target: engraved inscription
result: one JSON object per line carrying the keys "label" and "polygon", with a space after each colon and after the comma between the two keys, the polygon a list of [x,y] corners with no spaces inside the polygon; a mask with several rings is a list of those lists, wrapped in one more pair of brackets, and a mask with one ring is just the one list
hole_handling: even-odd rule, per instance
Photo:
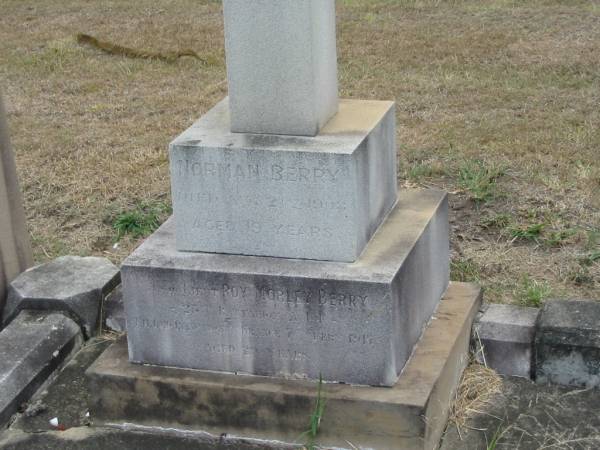
{"label": "engraved inscription", "polygon": [[268,232],[278,236],[299,237],[318,237],[331,238],[334,234],[332,229],[326,226],[290,224],[276,224],[251,220],[234,221],[230,220],[220,220],[208,219],[201,217],[197,217],[193,222],[192,227],[219,233],[248,233],[260,234]]}
{"label": "engraved inscription", "polygon": [[[253,207],[260,208],[282,210],[286,210],[290,209],[297,210],[318,212],[319,211],[346,211],[348,206],[345,200],[335,199],[309,198],[301,197],[295,198],[279,196],[271,193],[263,196],[248,196],[243,194],[237,196],[240,202]],[[222,198],[212,192],[200,191],[188,191],[184,189],[177,189],[173,195],[173,199],[178,201],[201,204],[217,204],[229,201],[226,197]]]}
{"label": "engraved inscription", "polygon": [[387,321],[390,313],[385,307],[381,309],[380,302],[366,294],[345,291],[326,284],[309,288],[257,283],[235,283],[207,284],[205,280],[190,278],[177,280],[156,274],[153,278],[155,303],[163,305],[161,318],[142,315],[130,317],[127,325],[133,331],[165,333],[173,339],[190,339],[198,344],[198,351],[233,361],[242,358],[281,361],[297,364],[307,364],[315,348],[329,347],[333,349],[350,348],[364,356],[379,349],[388,342],[389,336],[361,332],[360,327],[370,321]]}
{"label": "engraved inscription", "polygon": [[272,164],[264,166],[260,164],[240,164],[220,163],[180,159],[176,161],[178,176],[188,176],[208,178],[217,178],[223,180],[261,180],[286,183],[291,182],[310,184],[319,183],[334,183],[348,175],[346,168],[312,167]]}

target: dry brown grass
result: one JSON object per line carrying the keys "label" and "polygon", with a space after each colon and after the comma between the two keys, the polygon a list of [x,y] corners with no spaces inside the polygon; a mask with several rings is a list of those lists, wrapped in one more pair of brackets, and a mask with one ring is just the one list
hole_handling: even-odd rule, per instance
{"label": "dry brown grass", "polygon": [[[600,249],[600,4],[597,0],[467,1],[414,0],[338,0],[338,25],[341,93],[344,97],[390,99],[397,101],[400,184],[436,187],[451,190],[454,278],[482,282],[490,300],[527,303],[538,294],[528,292],[531,286],[542,286],[544,295],[600,298],[600,261],[593,258]],[[226,94],[221,11],[220,2],[205,0],[148,1],[2,0],[0,20],[0,69],[35,252],[39,261],[67,253],[105,255],[118,262],[137,245],[136,239],[126,238],[118,249],[112,249],[116,233],[112,227],[116,215],[141,203],[169,203],[167,143]],[[195,50],[208,64],[187,57],[172,63],[112,56],[78,45],[73,37],[80,32],[129,47],[155,51]],[[500,168],[501,175],[486,188],[484,202],[474,202],[473,180],[461,180],[461,173],[476,160],[483,161],[481,168]],[[515,240],[511,231],[540,223],[545,224],[541,235],[529,240]]]}
{"label": "dry brown grass", "polygon": [[456,426],[460,434],[467,426],[468,420],[475,415],[482,413],[488,403],[493,399],[494,395],[500,393],[502,386],[502,380],[496,372],[480,364],[472,363],[465,370],[453,404],[449,422]]}

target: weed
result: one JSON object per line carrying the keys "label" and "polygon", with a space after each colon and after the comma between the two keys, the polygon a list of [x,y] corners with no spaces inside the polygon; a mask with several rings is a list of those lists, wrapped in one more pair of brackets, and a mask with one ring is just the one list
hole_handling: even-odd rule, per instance
{"label": "weed", "polygon": [[163,203],[159,202],[154,204],[142,203],[137,205],[134,209],[118,214],[113,224],[113,228],[117,231],[117,235],[116,240],[119,241],[124,235],[128,234],[135,238],[145,237],[157,229],[160,225],[160,220],[163,215],[170,213],[171,207]]}
{"label": "weed", "polygon": [[550,295],[552,291],[548,283],[544,281],[540,282],[532,279],[527,275],[525,275],[522,280],[516,296],[519,300],[521,304],[525,306],[540,307],[543,299]]}
{"label": "weed", "polygon": [[592,250],[597,247],[600,247],[600,230],[591,230],[589,231],[588,232],[588,239],[587,243],[586,248]]}
{"label": "weed", "polygon": [[453,281],[466,282],[476,282],[480,281],[480,272],[478,267],[474,261],[470,259],[460,259],[451,261],[451,278]]}
{"label": "weed", "polygon": [[541,234],[546,225],[545,223],[537,223],[537,224],[525,226],[517,227],[512,227],[508,230],[512,239],[512,242],[517,241],[533,241],[538,242]]}
{"label": "weed", "polygon": [[600,251],[594,251],[590,253],[581,258],[579,262],[583,266],[590,266],[597,262],[600,262]]}
{"label": "weed", "polygon": [[489,442],[487,446],[487,450],[495,450],[497,447],[498,442],[502,435],[502,433],[500,427],[499,427],[494,434],[491,441]]}
{"label": "weed", "polygon": [[565,230],[549,232],[548,237],[543,240],[544,245],[548,247],[559,247],[565,243],[568,239],[578,234],[578,230],[574,229],[567,229]]}
{"label": "weed", "polygon": [[594,278],[587,267],[583,266],[573,270],[568,274],[568,279],[575,284],[580,286],[585,285],[590,285],[594,284]]}
{"label": "weed", "polygon": [[445,171],[441,163],[434,163],[423,161],[419,161],[412,163],[406,171],[406,177],[413,181],[419,181],[423,178],[428,178],[430,177],[444,175]]}
{"label": "weed", "polygon": [[486,229],[490,229],[494,228],[499,229],[503,229],[509,226],[511,222],[511,217],[509,214],[501,213],[502,214],[497,214],[489,217],[483,218],[480,223],[481,226]]}
{"label": "weed", "polygon": [[466,161],[459,169],[458,178],[458,183],[461,188],[468,191],[472,200],[480,202],[486,202],[495,196],[496,186],[496,180],[504,174],[504,169],[498,167],[493,165],[490,166],[479,160]]}
{"label": "weed", "polygon": [[314,410],[310,416],[309,428],[303,435],[308,436],[308,441],[305,447],[308,450],[316,450],[318,447],[316,443],[316,439],[324,412],[325,406],[325,401],[323,393],[323,381],[322,376],[320,373],[317,391],[317,396]]}

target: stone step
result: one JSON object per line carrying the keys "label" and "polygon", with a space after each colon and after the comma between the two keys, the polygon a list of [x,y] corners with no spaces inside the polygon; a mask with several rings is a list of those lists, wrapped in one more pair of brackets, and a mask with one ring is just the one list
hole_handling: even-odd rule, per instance
{"label": "stone step", "polygon": [[402,191],[397,204],[356,264],[307,260],[181,252],[176,250],[173,222],[169,221],[139,247],[122,265],[123,288],[131,360],[135,362],[179,367],[296,378],[307,378],[367,385],[393,385],[405,364],[448,285],[449,269],[448,205],[445,193],[427,190]]}
{"label": "stone step", "polygon": [[5,424],[24,402],[28,400],[52,373],[75,351],[81,346],[83,339],[80,328],[74,321],[59,313],[48,313],[33,311],[22,311],[13,321],[0,332],[0,426]]}
{"label": "stone step", "polygon": [[[87,371],[92,395],[91,413],[97,425],[103,424],[151,427],[203,431],[219,436],[226,435],[292,443],[304,442],[304,433],[309,427],[309,419],[314,410],[318,391],[316,382],[238,375],[135,364],[129,363],[126,340],[122,339],[108,348]],[[463,370],[469,360],[469,339],[472,322],[480,304],[481,292],[477,286],[463,283],[451,283],[435,315],[428,325],[407,366],[393,387],[371,387],[332,383],[323,384],[322,391],[325,407],[317,440],[320,445],[347,449],[364,448],[380,450],[429,450],[437,448]]]}

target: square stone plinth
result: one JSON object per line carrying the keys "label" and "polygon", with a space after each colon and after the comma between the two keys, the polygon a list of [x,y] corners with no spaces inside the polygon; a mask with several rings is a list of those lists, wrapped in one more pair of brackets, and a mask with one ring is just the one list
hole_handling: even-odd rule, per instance
{"label": "square stone plinth", "polygon": [[302,137],[230,133],[229,109],[225,99],[170,144],[170,154],[172,193],[178,250],[354,262],[395,203],[397,191],[394,103],[388,102],[343,100],[339,112],[315,138]]}
{"label": "square stone plinth", "polygon": [[537,326],[536,339],[536,381],[540,383],[550,383],[587,388],[600,388],[600,302],[592,300],[571,300],[567,301],[553,300],[545,303],[541,311]]}
{"label": "square stone plinth", "polygon": [[[109,348],[87,372],[92,395],[91,414],[96,424],[156,426],[162,429],[202,430],[218,436],[224,434],[267,440],[301,443],[316,402],[317,383],[253,376],[245,376],[132,364],[128,361],[126,344],[121,340]],[[432,450],[437,448],[460,377],[468,359],[468,344],[472,321],[480,300],[480,291],[475,285],[451,283],[435,315],[435,319],[430,322],[417,346],[413,356],[395,385],[390,388],[324,384],[322,390],[326,406],[317,440],[324,448],[395,450]],[[272,441],[270,448],[283,448]]]}
{"label": "square stone plinth", "polygon": [[231,130],[235,132],[315,136],[323,125],[338,111],[338,96],[335,17],[335,0],[225,0],[223,4],[227,69],[231,112]]}
{"label": "square stone plinth", "polygon": [[476,333],[476,344],[482,346],[477,354],[478,360],[503,375],[516,376],[531,378],[532,374],[532,366],[534,351],[534,342],[536,325],[539,309],[512,305],[490,304],[485,312],[475,327]]}
{"label": "square stone plinth", "polygon": [[130,355],[133,362],[170,366],[295,378],[307,378],[367,385],[393,385],[448,285],[449,273],[449,240],[447,195],[439,191],[414,191],[402,192],[396,206],[356,263],[346,263],[203,253],[180,252],[176,250],[173,221],[169,221],[150,237],[122,264],[122,275]]}

